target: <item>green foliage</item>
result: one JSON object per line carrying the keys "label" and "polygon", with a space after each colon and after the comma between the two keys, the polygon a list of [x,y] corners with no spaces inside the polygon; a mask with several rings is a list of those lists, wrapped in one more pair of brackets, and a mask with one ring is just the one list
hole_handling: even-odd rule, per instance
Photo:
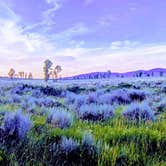
{"label": "green foliage", "polygon": [[3,153],[4,152],[0,151],[0,163],[3,159]]}
{"label": "green foliage", "polygon": [[[65,129],[55,128],[48,124],[46,124],[46,116],[42,115],[34,115],[30,118],[33,122],[33,127],[29,133],[27,140],[23,140],[16,148],[16,152],[9,154],[5,152],[0,151],[0,162],[4,162],[8,161],[16,164],[18,162],[22,164],[33,165],[37,164],[42,165],[43,163],[48,164],[47,162],[52,159],[49,158],[50,153],[49,150],[52,144],[59,141],[62,137],[71,138],[79,142],[82,140],[84,133],[88,132],[93,134],[96,141],[100,141],[102,146],[101,152],[99,156],[98,163],[99,166],[129,165],[160,165],[165,164],[166,146],[166,139],[165,135],[166,131],[166,122],[164,118],[165,116],[164,114],[158,118],[155,122],[147,122],[138,124],[132,123],[124,119],[121,115],[122,109],[124,108],[120,107],[116,109],[114,117],[104,122],[98,122],[96,123],[88,121],[79,120],[75,120],[73,125],[70,127]],[[7,161],[5,156],[9,156]],[[20,154],[24,154],[20,157]]]}
{"label": "green foliage", "polygon": [[13,111],[18,109],[19,107],[17,105],[11,104],[3,104],[5,105],[0,105],[0,112],[4,111],[5,110]]}
{"label": "green foliage", "polygon": [[0,165],[4,166],[8,164],[9,162],[7,158],[7,155],[6,155],[4,150],[1,150],[1,146],[0,149]]}
{"label": "green foliage", "polygon": [[42,116],[38,115],[37,116],[33,116],[32,119],[35,126],[41,126],[45,125],[46,121],[46,116]]}

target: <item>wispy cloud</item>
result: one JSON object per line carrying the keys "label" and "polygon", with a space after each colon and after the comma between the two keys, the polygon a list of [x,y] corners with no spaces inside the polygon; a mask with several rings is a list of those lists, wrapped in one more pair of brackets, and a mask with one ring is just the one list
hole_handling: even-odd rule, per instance
{"label": "wispy cloud", "polygon": [[[119,23],[117,18],[118,14],[110,13],[96,16],[92,25],[90,20],[86,21],[87,18],[82,17],[73,21],[68,24],[65,24],[65,20],[59,23],[64,23],[63,28],[60,28],[56,31],[47,31],[56,25],[56,21],[54,18],[54,14],[63,8],[65,0],[45,0],[47,7],[42,13],[39,22],[35,22],[35,24],[30,25],[29,23],[27,27],[22,27],[22,18],[16,14],[4,3],[0,2],[0,27],[0,34],[1,38],[0,43],[0,65],[1,67],[0,74],[5,75],[10,67],[14,67],[17,71],[22,70],[33,72],[35,77],[42,77],[42,71],[43,61],[48,57],[54,64],[58,64],[62,65],[63,71],[63,76],[96,71],[105,71],[109,70],[122,72],[131,70],[152,68],[157,67],[164,67],[166,60],[166,43],[155,42],[150,44],[147,44],[136,39],[131,40],[128,36],[121,38],[122,31],[125,35],[123,29],[128,29],[132,27],[125,26],[120,29],[119,25],[126,25],[126,20],[123,20]],[[116,21],[119,29],[115,31],[115,39],[105,32],[106,28],[111,30],[112,23],[114,26]],[[98,25],[100,25],[96,31],[92,27],[96,26],[96,21],[99,17]],[[86,45],[89,40],[95,41],[90,45]],[[84,2],[91,5],[93,1],[88,1]],[[134,7],[134,4],[130,4],[129,7]],[[104,40],[102,41],[103,37],[104,35]]]}
{"label": "wispy cloud", "polygon": [[[5,13],[3,14],[8,16],[9,17],[5,18],[1,16],[0,19],[0,26],[4,28],[0,28],[0,34],[1,38],[0,43],[0,57],[1,61],[0,63],[3,69],[3,71],[1,70],[4,75],[4,70],[6,74],[8,69],[8,68],[13,67],[17,69],[18,70],[28,70],[33,71],[35,66],[39,66],[45,55],[46,56],[47,56],[46,52],[47,53],[49,54],[54,52],[55,46],[50,43],[47,38],[37,33],[24,33],[24,31],[21,25],[20,24],[20,18],[14,13],[5,5],[0,4],[0,6],[1,10],[3,6],[3,8]],[[32,67],[30,67],[31,65],[32,63]]]}
{"label": "wispy cloud", "polygon": [[83,23],[77,23],[71,27],[68,28],[63,31],[60,32],[54,35],[54,38],[58,39],[56,40],[60,40],[60,39],[64,41],[69,40],[67,39],[72,39],[74,37],[79,36],[90,33],[92,30],[89,28]]}
{"label": "wispy cloud", "polygon": [[[55,34],[53,38],[38,33],[25,31],[20,24],[20,20],[15,13],[11,12],[11,16],[7,19],[0,19],[0,24],[3,28],[0,29],[0,34],[1,38],[0,45],[0,54],[1,62],[5,62],[4,67],[7,74],[8,68],[13,67],[17,70],[29,70],[34,73],[36,77],[41,76],[42,74],[42,69],[39,69],[45,59],[45,58],[49,58],[58,63],[60,63],[63,61],[64,65],[66,62],[67,64],[71,61],[74,61],[76,57],[80,55],[81,51],[83,54],[85,49],[80,48],[84,42],[82,41],[76,43],[72,38],[78,35],[82,35],[89,32],[89,30],[83,23],[79,23],[70,28],[67,29],[57,34]],[[70,42],[70,44],[75,46],[74,51],[71,47],[65,48],[65,44],[62,49],[57,47],[57,44],[59,41],[64,42]],[[9,12],[5,8],[5,12]],[[16,19],[13,19],[13,15],[14,17]],[[37,71],[40,70],[40,72]]]}
{"label": "wispy cloud", "polygon": [[[140,69],[149,69],[157,67],[165,67],[165,65],[166,57],[164,56],[166,53],[166,44],[156,44],[158,43],[150,44],[145,44],[145,45],[136,41],[132,42],[133,41],[116,41],[112,43],[114,46],[115,42],[118,46],[118,49],[112,49],[110,46],[97,48],[76,48],[70,49],[70,48],[60,51],[61,55],[74,55],[72,56],[76,58],[68,63],[67,68],[65,64],[64,66],[64,70],[69,72],[70,75],[75,74],[90,72],[101,71],[107,71],[107,70],[123,72],[135,70]],[[67,72],[64,73],[67,74]]]}
{"label": "wispy cloud", "polygon": [[3,1],[0,1],[0,19],[3,20],[8,20],[11,19],[9,20],[19,21],[19,17],[6,5]]}
{"label": "wispy cloud", "polygon": [[35,23],[36,24],[29,25],[23,29],[26,31],[28,31],[38,29],[42,29],[43,32],[47,32],[49,30],[55,25],[56,25],[56,20],[54,20],[54,16],[57,11],[62,8],[65,1],[66,0],[45,0],[46,4],[50,6],[46,9],[48,10],[44,10],[42,13],[40,21]]}
{"label": "wispy cloud", "polygon": [[[165,66],[166,57],[163,55],[166,55],[166,44],[158,44],[156,43],[148,45],[140,43],[141,42],[127,40],[123,41],[113,41],[110,45],[106,46],[102,46],[99,48],[88,48],[81,46],[66,47],[60,48],[56,47],[56,43],[52,43],[46,38],[41,35],[33,33],[26,34],[22,33],[22,29],[15,23],[6,21],[7,22],[3,22],[4,29],[0,31],[0,35],[4,39],[0,41],[0,53],[1,63],[5,62],[2,66],[7,70],[1,72],[7,72],[8,67],[12,66],[18,70],[29,70],[33,72],[36,77],[42,77],[42,68],[43,62],[45,58],[50,58],[53,62],[62,64],[63,70],[63,75],[71,75],[88,72],[95,71],[105,71],[109,70],[116,71],[127,71],[139,69],[143,68],[146,69],[160,66],[161,67]],[[77,28],[81,31],[75,31],[75,27],[74,29],[68,31],[72,34],[66,36],[67,38],[71,36],[81,34],[87,32],[86,30],[82,30],[82,28]],[[65,36],[65,31],[64,33],[59,36]]]}
{"label": "wispy cloud", "polygon": [[52,25],[56,24],[55,23],[53,19],[53,17],[55,14],[55,12],[61,8],[63,3],[64,3],[64,0],[47,0],[45,1],[52,6],[49,8],[45,11],[44,11],[42,16],[43,18],[42,17],[43,23],[43,24]]}
{"label": "wispy cloud", "polygon": [[123,40],[125,41],[115,41],[111,43],[110,48],[113,50],[117,50],[127,48],[132,48],[138,46],[139,46],[140,43],[137,41]]}

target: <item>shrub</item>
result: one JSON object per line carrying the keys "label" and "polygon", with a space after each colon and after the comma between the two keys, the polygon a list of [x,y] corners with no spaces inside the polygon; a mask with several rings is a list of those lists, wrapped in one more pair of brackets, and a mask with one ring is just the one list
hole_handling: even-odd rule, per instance
{"label": "shrub", "polygon": [[49,107],[53,107],[54,105],[54,100],[48,97],[44,97],[46,98],[40,98],[42,99],[38,101],[42,104],[42,106]]}
{"label": "shrub", "polygon": [[90,93],[86,95],[85,94],[81,95],[77,95],[73,93],[69,92],[66,94],[66,103],[69,104],[74,104],[75,108],[79,108],[81,105],[86,104],[97,103],[98,98],[98,94],[94,92]]}
{"label": "shrub", "polygon": [[14,94],[17,94],[22,95],[23,93],[23,86],[20,84],[17,85],[13,87],[12,87],[11,92],[12,96]]}
{"label": "shrub", "polygon": [[163,83],[161,86],[161,92],[166,93],[166,83]]}
{"label": "shrub", "polygon": [[0,104],[4,104],[8,102],[9,101],[7,101],[2,97],[0,97]]}
{"label": "shrub", "polygon": [[105,104],[104,105],[92,104],[89,105],[85,104],[86,105],[82,105],[79,109],[77,113],[79,117],[80,118],[86,120],[96,121],[105,120],[111,118],[113,116],[114,108],[112,106]]}
{"label": "shrub", "polygon": [[120,104],[127,104],[131,102],[130,99],[125,90],[115,90],[111,92],[103,95],[99,96],[99,103],[106,104],[115,104],[113,103]]}
{"label": "shrub", "polygon": [[1,87],[0,88],[0,96],[4,96],[3,97],[7,94],[5,94],[5,90]]}
{"label": "shrub", "polygon": [[93,93],[89,93],[87,96],[87,101],[85,102],[89,104],[93,103],[97,103],[98,97],[98,93],[94,92]]}
{"label": "shrub", "polygon": [[12,112],[14,113],[8,112],[7,112],[4,119],[4,123],[2,127],[3,132],[6,137],[10,137],[10,136],[14,139],[19,140],[23,138],[27,133],[30,130],[31,126],[31,122],[29,118],[29,116],[25,115],[20,111],[16,111],[18,112]]}
{"label": "shrub", "polygon": [[60,145],[60,149],[67,154],[71,153],[72,151],[76,150],[79,145],[78,143],[71,138],[62,137],[62,139]]}
{"label": "shrub", "polygon": [[60,141],[53,144],[52,149],[52,155],[53,153],[52,161],[49,163],[52,165],[62,165],[66,166],[71,165],[79,165],[80,159],[79,143],[74,140],[71,138],[62,137]]}
{"label": "shrub", "polygon": [[67,91],[65,95],[66,99],[65,100],[67,104],[74,103],[75,99],[77,95],[71,92],[69,92]]}
{"label": "shrub", "polygon": [[85,133],[82,140],[80,148],[82,152],[82,157],[83,159],[89,161],[87,162],[92,163],[89,165],[97,165],[98,158],[100,153],[101,153],[101,148],[100,144],[96,144],[94,139],[92,135],[89,133]]}
{"label": "shrub", "polygon": [[152,103],[152,107],[154,108],[155,112],[155,114],[160,114],[166,111],[166,103],[165,99],[162,99],[162,100],[156,103]]}
{"label": "shrub", "polygon": [[146,95],[145,91],[133,89],[131,89],[127,91],[128,96],[129,96],[131,101],[140,101],[140,102],[146,99]]}
{"label": "shrub", "polygon": [[71,126],[73,122],[73,115],[72,117],[71,113],[68,112],[63,110],[53,110],[55,109],[51,110],[47,118],[47,122],[51,124],[56,127],[64,129],[62,128],[65,128]]}
{"label": "shrub", "polygon": [[22,109],[27,111],[29,113],[34,113],[36,106],[36,99],[35,98],[30,96],[26,96],[23,101],[22,100],[21,107]]}
{"label": "shrub", "polygon": [[20,95],[16,94],[11,94],[13,95],[7,96],[8,100],[8,103],[13,104],[17,103],[21,103],[22,97]]}
{"label": "shrub", "polygon": [[166,102],[164,101],[160,101],[162,102],[158,103],[156,108],[158,113],[162,113],[162,112],[166,111]]}
{"label": "shrub", "polygon": [[122,113],[123,116],[127,119],[137,121],[146,121],[150,120],[150,121],[155,119],[154,113],[149,106],[150,105],[148,105],[145,103],[133,103],[129,105]]}
{"label": "shrub", "polygon": [[9,165],[9,164],[7,157],[9,156],[6,155],[4,150],[1,150],[1,146],[0,149],[0,165],[3,166]]}
{"label": "shrub", "polygon": [[127,88],[131,88],[132,86],[132,84],[131,83],[123,82],[121,83],[119,83],[118,86],[119,89]]}
{"label": "shrub", "polygon": [[22,84],[18,84],[11,89],[11,93],[12,95],[15,94],[22,95],[31,91],[32,89],[32,87],[27,85]]}
{"label": "shrub", "polygon": [[111,99],[112,103],[122,104],[126,104],[130,103],[130,97],[129,99],[128,95],[124,89],[120,90],[117,90],[113,91],[111,95]]}
{"label": "shrub", "polygon": [[85,133],[82,140],[82,145],[86,147],[94,146],[95,144],[94,139],[92,135],[93,134],[87,133]]}
{"label": "shrub", "polygon": [[100,96],[99,95],[98,101],[99,99],[99,103],[105,104],[103,103],[110,104],[115,104],[113,103],[120,104],[128,104],[134,101],[142,101],[146,99],[146,93],[144,91],[132,89],[128,90],[129,89],[117,89],[119,90],[115,90],[109,93],[104,94]]}
{"label": "shrub", "polygon": [[85,95],[77,95],[74,102],[74,105],[76,109],[80,108],[81,106],[85,104],[87,100],[87,96]]}
{"label": "shrub", "polygon": [[56,90],[55,88],[48,86],[44,87],[40,86],[42,87],[38,87],[40,88],[40,92],[45,95],[48,96],[60,96],[62,92],[62,90],[57,88]]}
{"label": "shrub", "polygon": [[58,107],[62,106],[62,104],[52,98],[48,97],[43,97],[41,98],[35,100],[37,101],[35,101],[38,106],[43,107]]}
{"label": "shrub", "polygon": [[67,90],[76,94],[82,93],[81,92],[86,90],[86,88],[82,86],[83,87],[76,85],[72,85],[71,87],[67,87]]}
{"label": "shrub", "polygon": [[32,96],[34,97],[38,97],[36,98],[42,97],[42,94],[40,90],[38,89],[33,89],[32,92]]}
{"label": "shrub", "polygon": [[93,165],[97,165],[98,158],[100,151],[98,150],[98,146],[96,146],[93,138],[91,134],[86,135],[82,138],[84,139],[80,142],[75,141],[73,138],[62,137],[60,141],[58,143],[54,143],[52,147],[53,155],[53,160],[51,163],[51,164],[58,165]]}

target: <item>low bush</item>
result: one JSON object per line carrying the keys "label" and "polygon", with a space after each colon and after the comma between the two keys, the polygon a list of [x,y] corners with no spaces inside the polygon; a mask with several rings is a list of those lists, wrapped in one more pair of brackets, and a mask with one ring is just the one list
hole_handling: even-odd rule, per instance
{"label": "low bush", "polygon": [[60,110],[52,109],[49,113],[47,118],[47,122],[51,124],[55,127],[62,128],[62,129],[67,127],[71,126],[73,122],[73,118],[72,114],[66,111],[62,110]]}
{"label": "low bush", "polygon": [[140,102],[146,99],[146,95],[145,91],[132,89],[129,89],[127,92],[127,93],[129,97],[132,102],[135,101],[140,101]]}
{"label": "low bush", "polygon": [[133,103],[129,105],[122,113],[122,114],[126,119],[131,120],[138,122],[143,121],[151,121],[155,119],[154,113],[150,107],[145,103]]}
{"label": "low bush", "polygon": [[99,95],[98,101],[99,103],[104,104],[112,104],[110,105],[115,104],[127,104],[131,102],[129,97],[125,91],[123,90],[115,90],[109,93],[104,94],[100,96]]}
{"label": "low bush", "polygon": [[83,138],[81,142],[76,141],[71,138],[62,137],[61,141],[58,144],[56,143],[53,144],[53,159],[52,164],[69,166],[76,165],[89,165],[96,166],[98,161],[98,159],[100,152],[100,147],[97,145],[96,145],[92,136],[86,134]]}
{"label": "low bush", "polygon": [[82,105],[78,110],[77,113],[78,117],[84,120],[97,121],[101,121],[106,120],[112,117],[114,112],[114,107],[110,106],[112,105],[103,104],[105,105],[99,104],[101,105],[97,104],[88,104],[90,105],[84,104],[86,105]]}
{"label": "low bush", "polygon": [[18,141],[25,137],[28,132],[30,129],[32,124],[30,120],[29,116],[25,115],[20,111],[15,111],[17,112],[8,112],[6,113],[4,118],[4,122],[1,128],[1,133],[0,137],[1,143],[9,144],[9,145]]}

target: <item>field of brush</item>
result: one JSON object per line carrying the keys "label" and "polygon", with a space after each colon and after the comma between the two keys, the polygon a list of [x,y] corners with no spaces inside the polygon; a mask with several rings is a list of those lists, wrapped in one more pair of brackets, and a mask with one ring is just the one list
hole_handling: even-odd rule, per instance
{"label": "field of brush", "polygon": [[21,80],[0,80],[0,165],[5,166],[9,165],[22,166],[26,165],[45,166],[53,165],[56,166],[166,166],[166,78],[144,78],[140,79],[136,78],[122,79],[98,80],[60,80],[56,82],[48,82],[31,80],[31,81]]}

